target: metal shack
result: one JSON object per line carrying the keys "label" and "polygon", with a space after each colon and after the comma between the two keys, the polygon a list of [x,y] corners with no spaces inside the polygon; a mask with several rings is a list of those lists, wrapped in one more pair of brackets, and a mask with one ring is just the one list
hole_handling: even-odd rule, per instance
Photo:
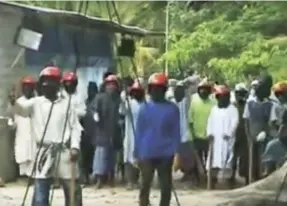
{"label": "metal shack", "polygon": [[[99,85],[101,81],[103,73],[114,68],[114,33],[120,33],[141,36],[149,35],[151,32],[135,27],[119,25],[115,22],[104,19],[84,16],[74,12],[46,9],[18,4],[4,1],[0,1],[0,70],[1,77],[0,86],[0,131],[1,135],[0,140],[0,177],[7,181],[13,180],[16,176],[16,165],[14,160],[13,147],[13,139],[7,126],[7,118],[8,94],[11,90],[12,85],[25,75],[31,75],[37,77],[41,69],[52,62],[64,70],[72,70],[76,65],[76,57],[78,60],[79,92],[85,99],[87,85],[89,81],[95,81]],[[41,42],[36,50],[24,48],[15,43],[15,39],[17,34],[21,28],[32,30],[42,34]],[[75,41],[77,46],[75,50]]]}

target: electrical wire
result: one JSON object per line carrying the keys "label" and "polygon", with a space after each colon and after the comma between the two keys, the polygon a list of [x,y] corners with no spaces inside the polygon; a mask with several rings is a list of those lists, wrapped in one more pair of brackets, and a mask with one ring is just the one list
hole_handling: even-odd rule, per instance
{"label": "electrical wire", "polygon": [[[132,57],[129,58],[137,80],[139,83],[140,85],[139,77],[136,69],[136,65]],[[118,12],[116,6],[115,1],[111,1],[116,17],[119,24],[121,25],[121,20]],[[172,191],[174,195],[178,206],[180,206],[180,204],[178,196],[175,189],[172,183]],[[131,109],[129,100],[126,94],[126,100],[128,105],[128,109],[130,113],[131,113]],[[120,64],[121,74],[123,71],[123,64],[120,57],[118,59]],[[131,114],[132,127],[132,129],[135,136],[135,124],[134,126],[132,116]],[[107,1],[107,5],[110,18],[111,18],[111,16],[108,2]],[[127,90],[127,88],[123,88],[126,90]]]}

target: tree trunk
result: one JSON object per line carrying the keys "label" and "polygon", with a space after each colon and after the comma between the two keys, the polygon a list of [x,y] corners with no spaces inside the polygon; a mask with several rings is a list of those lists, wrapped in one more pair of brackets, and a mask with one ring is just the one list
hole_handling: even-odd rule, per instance
{"label": "tree trunk", "polygon": [[287,184],[287,180],[283,183],[284,178],[287,173],[287,162],[281,168],[269,176],[259,181],[244,187],[237,189],[229,191],[216,192],[212,195],[224,197],[225,200],[221,203],[215,205],[218,206],[239,206],[243,205],[254,206],[270,206],[274,205],[279,206],[287,205],[287,191],[285,185],[281,191],[279,199],[276,204],[276,197],[282,184]]}

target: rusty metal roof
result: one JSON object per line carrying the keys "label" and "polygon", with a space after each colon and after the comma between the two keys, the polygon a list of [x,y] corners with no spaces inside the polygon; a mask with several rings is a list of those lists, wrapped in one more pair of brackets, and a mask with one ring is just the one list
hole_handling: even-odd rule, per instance
{"label": "rusty metal roof", "polygon": [[166,34],[163,32],[151,31],[140,28],[136,26],[132,26],[122,25],[117,22],[102,18],[87,16],[85,16],[76,12],[44,8],[40,7],[24,5],[22,4],[0,0],[0,6],[7,6],[25,11],[29,11],[37,13],[37,15],[41,16],[45,16],[49,17],[56,18],[59,23],[63,23],[71,25],[78,27],[82,27],[89,28],[97,28],[101,30],[116,33],[120,33],[138,36],[163,36]]}

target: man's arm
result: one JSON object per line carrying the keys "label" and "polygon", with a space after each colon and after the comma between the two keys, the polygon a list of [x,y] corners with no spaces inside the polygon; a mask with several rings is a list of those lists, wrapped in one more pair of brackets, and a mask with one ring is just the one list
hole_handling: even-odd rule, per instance
{"label": "man's arm", "polygon": [[188,123],[191,136],[192,139],[195,138],[194,130],[193,126],[194,116],[194,108],[193,104],[194,98],[191,98],[191,99],[188,111]]}
{"label": "man's arm", "polygon": [[19,115],[23,116],[27,117],[25,116],[30,116],[33,110],[33,107],[35,103],[36,97],[29,99],[22,98],[18,98],[15,103],[14,106],[14,112]]}
{"label": "man's arm", "polygon": [[247,136],[249,139],[250,141],[251,139],[249,124],[249,120],[250,116],[249,105],[252,100],[248,101],[247,101],[245,105],[243,114],[244,122],[245,132]]}
{"label": "man's arm", "polygon": [[69,118],[70,126],[70,133],[71,149],[74,149],[79,151],[80,149],[81,133],[82,135],[83,128],[80,123],[78,117],[77,113],[74,107],[71,107],[70,112]]}
{"label": "man's arm", "polygon": [[174,139],[175,148],[179,148],[178,147],[181,141],[181,137],[180,124],[180,115],[179,108],[176,106],[174,106],[175,110],[174,108],[174,114],[172,120],[173,121],[172,126],[173,124],[172,132],[172,136]]}
{"label": "man's arm", "polygon": [[138,116],[136,123],[135,132],[135,139],[134,152],[134,156],[137,160],[139,154],[138,153],[138,149],[139,147],[141,142],[139,141],[142,139],[142,135],[146,125],[145,117],[146,111],[146,104],[142,104],[144,105],[141,105]]}

